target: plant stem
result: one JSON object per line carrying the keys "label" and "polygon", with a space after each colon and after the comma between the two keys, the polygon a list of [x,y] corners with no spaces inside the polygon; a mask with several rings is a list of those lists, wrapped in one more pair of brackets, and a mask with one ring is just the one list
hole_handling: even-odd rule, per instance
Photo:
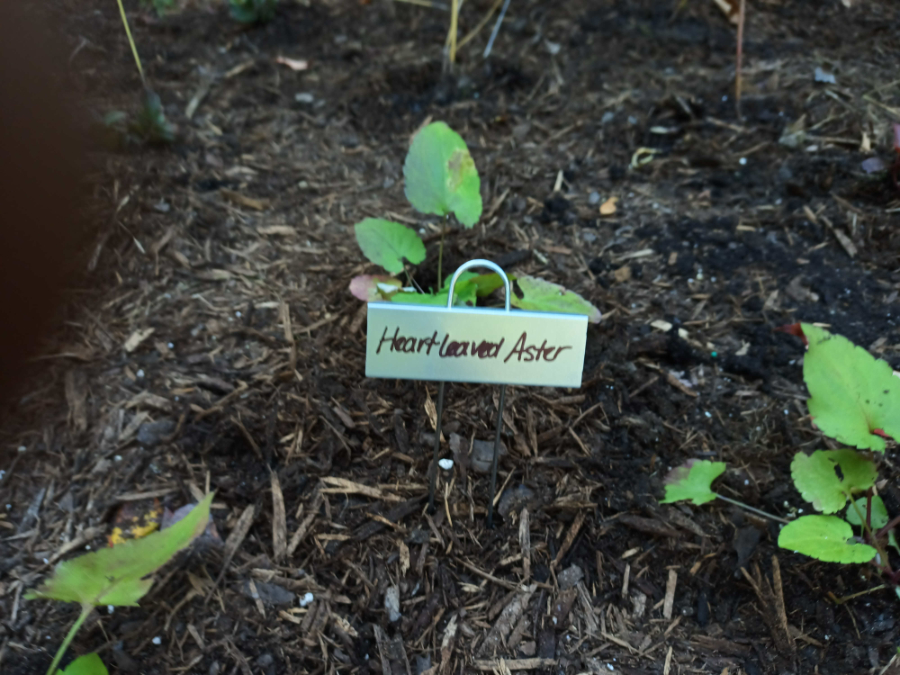
{"label": "plant stem", "polygon": [[452,0],[451,7],[450,45],[449,57],[449,61],[452,67],[456,59],[458,26],[459,0]]}
{"label": "plant stem", "polygon": [[889,522],[883,527],[879,529],[876,533],[876,537],[881,537],[885,535],[900,524],[900,515]]}
{"label": "plant stem", "polygon": [[716,497],[724,501],[739,507],[762,517],[785,524],[789,524],[790,521],[768,513],[750,506],[744,503],[716,493]]}
{"label": "plant stem", "polygon": [[741,110],[742,74],[743,38],[745,19],[745,0],[740,0],[737,31],[736,71],[735,78],[735,100],[737,118],[741,120]]}
{"label": "plant stem", "polygon": [[442,288],[442,260],[444,243],[444,239],[446,227],[442,227],[439,248],[438,272],[437,275],[437,292],[440,292]]}
{"label": "plant stem", "polygon": [[137,51],[135,42],[132,36],[125,12],[122,2],[122,0],[117,0],[126,35],[143,85],[146,89],[147,85],[139,55]]}
{"label": "plant stem", "polygon": [[851,506],[855,510],[860,521],[864,532],[864,540],[876,550],[880,559],[883,563],[887,573],[893,574],[888,564],[888,560],[886,552],[881,548],[877,534],[873,531],[870,524],[871,520],[871,495],[867,500],[867,513],[862,513],[855,500],[848,494]]}
{"label": "plant stem", "polygon": [[47,672],[47,675],[55,675],[58,666],[67,649],[72,641],[75,635],[93,609],[93,605],[82,605],[82,610],[78,618],[65,637],[61,645],[56,653],[52,662]]}

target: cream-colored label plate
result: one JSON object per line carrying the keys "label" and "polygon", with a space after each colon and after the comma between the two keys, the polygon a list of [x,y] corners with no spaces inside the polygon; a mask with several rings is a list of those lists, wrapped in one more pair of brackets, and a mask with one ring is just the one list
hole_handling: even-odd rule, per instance
{"label": "cream-colored label plate", "polygon": [[385,303],[369,303],[367,315],[366,377],[543,386],[576,387],[581,386],[587,327],[587,316],[527,311],[431,307]]}

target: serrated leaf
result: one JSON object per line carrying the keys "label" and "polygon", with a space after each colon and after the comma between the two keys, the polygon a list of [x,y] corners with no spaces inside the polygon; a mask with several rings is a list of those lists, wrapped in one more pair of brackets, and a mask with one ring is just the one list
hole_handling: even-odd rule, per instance
{"label": "serrated leaf", "polygon": [[153,580],[146,577],[157,570],[204,532],[209,520],[209,509],[213,496],[211,492],[184,518],[169,528],[140,539],[129,540],[112,548],[106,548],[63,562],[56,566],[53,577],[49,579],[39,588],[26,594],[27,599],[42,598],[91,605],[135,606],[151,587]]}
{"label": "serrated leaf", "polygon": [[822,329],[806,323],[800,325],[809,345],[804,361],[804,379],[811,395],[807,405],[815,423],[823,433],[845,444],[859,448],[885,451],[885,441],[877,432],[882,432],[893,438],[900,436],[900,379],[894,377],[891,367],[884,361],[876,359],[867,352],[840,335],[833,335]]}
{"label": "serrated leaf", "polygon": [[[873,494],[871,506],[872,510],[871,514],[870,523],[873,530],[877,530],[886,525],[889,521],[889,516],[885,505],[881,497]],[[846,512],[846,519],[852,526],[862,527],[863,520],[860,519],[860,513],[865,520],[867,507],[867,497],[862,497],[851,503]]]}
{"label": "serrated leaf", "polygon": [[354,226],[357,241],[364,255],[372,262],[381,266],[393,275],[404,271],[404,259],[413,264],[418,264],[425,259],[426,253],[424,243],[413,230],[399,223],[380,219],[367,218]]}
{"label": "serrated leaf", "polygon": [[809,455],[797,452],[791,464],[791,474],[795,485],[805,500],[812,503],[814,508],[825,513],[834,513],[843,507],[852,493],[869,489],[877,479],[877,469],[874,462],[849,449],[818,450]]}
{"label": "serrated leaf", "polygon": [[868,545],[854,542],[852,528],[846,521],[836,516],[826,515],[812,515],[801,517],[785,526],[779,534],[778,543],[779,547],[806,555],[825,562],[852,563],[865,563],[873,559],[877,553],[876,549]]}
{"label": "serrated leaf", "polygon": [[383,275],[360,275],[352,279],[349,288],[350,292],[359,299],[365,302],[382,301],[388,299],[402,287],[402,282],[394,277]]}
{"label": "serrated leaf", "polygon": [[407,198],[414,208],[422,213],[444,216],[452,212],[463,226],[471,228],[481,216],[482,206],[480,191],[480,180],[472,158],[462,137],[443,122],[434,122],[421,129],[414,137],[404,164],[405,192]]}
{"label": "serrated leaf", "polygon": [[97,653],[92,653],[78,657],[73,661],[63,670],[57,670],[57,675],[108,675],[108,670]]}
{"label": "serrated leaf", "polygon": [[521,309],[551,312],[587,315],[590,323],[598,323],[601,318],[601,311],[578,294],[559,285],[539,278],[526,275],[518,275],[511,300],[512,305]]}
{"label": "serrated leaf", "polygon": [[684,464],[671,470],[664,480],[665,488],[665,496],[661,503],[671,503],[684,500],[688,500],[697,505],[701,505],[715,499],[717,495],[711,489],[711,483],[725,471],[727,465],[723,462],[714,462],[707,460],[690,460]]}

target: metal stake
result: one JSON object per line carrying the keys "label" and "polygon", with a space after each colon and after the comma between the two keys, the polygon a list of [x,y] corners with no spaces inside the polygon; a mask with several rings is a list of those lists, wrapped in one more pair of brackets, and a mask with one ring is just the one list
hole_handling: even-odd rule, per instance
{"label": "metal stake", "polygon": [[496,482],[499,456],[500,440],[503,423],[503,412],[505,401],[505,394],[506,386],[504,383],[500,389],[499,407],[494,446],[492,464],[490,490],[490,497],[488,511],[487,524],[488,528],[493,528],[493,519],[494,505],[496,490]]}
{"label": "metal stake", "polygon": [[[435,510],[435,496],[442,423],[442,417],[444,402],[445,381],[439,384],[436,416],[434,449],[430,469],[429,492],[429,509],[432,514]],[[455,285],[458,278],[463,271],[472,267],[486,267],[497,273],[504,280],[505,294],[505,309],[508,313],[511,308],[511,291],[509,279],[501,267],[491,261],[480,259],[475,259],[465,263],[456,270],[449,285],[447,309],[452,309]],[[491,474],[490,497],[487,522],[489,528],[493,528],[493,515],[500,442],[502,427],[506,385],[502,383],[500,391],[499,406],[495,437]]]}
{"label": "metal stake", "polygon": [[437,465],[440,445],[442,422],[442,416],[444,400],[445,382],[440,382],[438,391],[437,414],[433,455],[431,465],[429,488],[429,512],[435,513],[435,493],[438,464]]}

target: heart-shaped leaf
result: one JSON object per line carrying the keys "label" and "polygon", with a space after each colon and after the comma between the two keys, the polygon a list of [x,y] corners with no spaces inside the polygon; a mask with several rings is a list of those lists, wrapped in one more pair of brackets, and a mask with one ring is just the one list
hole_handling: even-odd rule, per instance
{"label": "heart-shaped leaf", "polygon": [[785,526],[779,534],[778,543],[779,547],[806,555],[825,562],[850,563],[865,563],[873,559],[877,553],[876,549],[868,545],[854,542],[852,528],[847,522],[837,516],[825,515],[812,515],[801,517]]}
{"label": "heart-shaped leaf", "polygon": [[876,359],[867,352],[840,335],[835,335],[805,322],[801,327],[809,345],[803,364],[804,378],[811,396],[807,404],[816,424],[823,433],[845,444],[861,448],[884,451],[885,443],[880,433],[895,438],[900,437],[900,378],[895,377],[891,368],[885,361]]}
{"label": "heart-shaped leaf", "polygon": [[480,179],[473,160],[462,137],[443,122],[434,122],[421,129],[414,137],[404,164],[405,192],[407,198],[414,208],[422,213],[444,216],[452,212],[463,226],[471,228],[482,215],[482,201],[480,193]]}
{"label": "heart-shaped leaf", "polygon": [[539,278],[526,275],[518,275],[515,288],[511,300],[512,305],[521,309],[551,312],[587,315],[590,323],[598,323],[601,318],[601,311],[575,292],[570,291],[559,285]]}
{"label": "heart-shaped leaf", "polygon": [[368,218],[355,225],[355,233],[357,241],[364,255],[372,262],[379,265],[392,274],[398,274],[404,270],[404,259],[416,265],[425,259],[426,251],[423,242],[413,230],[399,223],[380,219]]}
{"label": "heart-shaped leaf", "polygon": [[851,494],[866,490],[873,485],[877,477],[877,469],[874,463],[853,450],[846,449],[818,450],[809,455],[797,452],[791,464],[791,474],[795,485],[805,500],[811,502],[814,508],[825,513],[834,513],[843,508]]}
{"label": "heart-shaped leaf", "polygon": [[102,549],[61,563],[55,568],[54,575],[39,588],[26,594],[27,599],[41,598],[92,605],[136,606],[138,600],[146,594],[153,582],[148,576],[164,565],[179,551],[186,547],[205,530],[209,521],[209,510],[213,495],[209,493],[185,518],[168,528],[140,539],[128,540],[114,547]]}
{"label": "heart-shaped leaf", "polygon": [[688,500],[697,505],[701,505],[715,499],[718,495],[711,490],[711,483],[725,471],[727,465],[723,462],[714,462],[707,460],[696,460],[692,459],[669,472],[664,481],[665,485],[665,496],[661,503],[671,503],[684,500]]}

